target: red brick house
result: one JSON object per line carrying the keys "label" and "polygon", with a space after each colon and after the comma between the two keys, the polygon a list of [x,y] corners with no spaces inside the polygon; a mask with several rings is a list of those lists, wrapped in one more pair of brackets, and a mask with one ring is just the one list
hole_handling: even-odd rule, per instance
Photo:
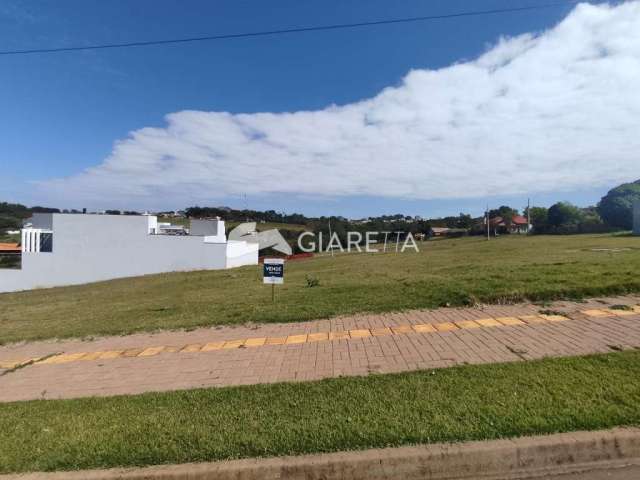
{"label": "red brick house", "polygon": [[511,222],[506,222],[504,218],[499,216],[490,219],[490,227],[494,230],[494,234],[499,234],[500,232],[507,233],[526,234],[529,230],[529,224],[526,217],[519,215],[514,215],[511,220]]}

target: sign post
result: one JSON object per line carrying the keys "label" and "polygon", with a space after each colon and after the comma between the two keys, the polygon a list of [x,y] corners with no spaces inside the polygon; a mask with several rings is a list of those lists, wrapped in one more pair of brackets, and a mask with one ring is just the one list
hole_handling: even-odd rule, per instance
{"label": "sign post", "polygon": [[264,259],[263,268],[263,284],[272,284],[272,302],[275,302],[275,284],[284,284],[284,259],[279,258],[267,259]]}

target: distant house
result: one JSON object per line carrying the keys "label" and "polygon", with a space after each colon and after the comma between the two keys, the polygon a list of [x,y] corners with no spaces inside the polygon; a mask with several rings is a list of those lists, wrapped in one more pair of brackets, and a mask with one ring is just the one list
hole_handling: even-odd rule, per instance
{"label": "distant house", "polygon": [[529,232],[529,222],[527,218],[523,216],[519,215],[512,216],[511,227],[511,233],[525,233],[525,234]]}
{"label": "distant house", "polygon": [[19,244],[17,243],[0,243],[0,254],[20,254],[21,252],[21,248]]}
{"label": "distant house", "polygon": [[497,216],[490,219],[490,225],[494,232],[494,234],[504,233],[525,234],[529,232],[529,223],[526,217],[519,215],[514,215],[511,220],[511,222],[507,222],[503,217]]}
{"label": "distant house", "polygon": [[431,227],[429,234],[430,237],[438,237],[447,236],[447,235],[451,229],[446,227]]}
{"label": "distant house", "polygon": [[464,236],[468,234],[468,230],[463,228],[434,227],[431,227],[428,234],[429,238],[436,237],[459,237]]}

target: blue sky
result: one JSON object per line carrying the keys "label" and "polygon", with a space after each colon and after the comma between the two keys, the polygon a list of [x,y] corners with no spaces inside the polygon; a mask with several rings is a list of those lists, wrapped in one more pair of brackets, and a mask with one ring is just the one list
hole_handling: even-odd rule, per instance
{"label": "blue sky", "polygon": [[[166,127],[165,115],[186,110],[239,114],[320,111],[332,105],[343,106],[376,97],[384,88],[398,86],[411,70],[435,70],[477,58],[504,36],[510,37],[551,28],[570,13],[571,5],[535,11],[348,30],[177,45],[84,52],[0,57],[0,164],[0,199],[73,208],[183,208],[192,203],[296,211],[312,214],[338,214],[352,217],[398,212],[431,216],[481,211],[487,202],[494,206],[507,202],[521,208],[529,195],[540,205],[563,199],[585,205],[595,203],[610,186],[590,181],[550,191],[517,189],[503,196],[499,187],[476,197],[422,198],[391,192],[376,196],[376,188],[334,191],[328,188],[275,191],[239,185],[216,192],[216,182],[225,182],[225,174],[209,183],[210,198],[201,184],[196,195],[190,197],[188,181],[162,187],[107,191],[93,198],[74,185],[83,182],[82,170],[101,165],[112,152],[114,143],[141,129]],[[21,1],[4,0],[0,6],[0,50],[106,43],[241,32],[322,24],[343,23],[420,15],[429,15],[543,3],[532,0],[418,0],[230,1],[109,0]],[[265,175],[284,185],[292,178],[306,175],[293,162]],[[340,160],[336,160],[334,176],[342,177]],[[438,177],[438,169],[431,164],[430,177]],[[42,188],[50,179],[58,188]],[[331,174],[321,181],[332,183]]]}

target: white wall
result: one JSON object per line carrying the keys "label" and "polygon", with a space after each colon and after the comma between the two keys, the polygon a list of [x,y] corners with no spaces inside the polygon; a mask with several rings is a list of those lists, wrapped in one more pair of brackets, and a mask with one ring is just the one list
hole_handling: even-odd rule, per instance
{"label": "white wall", "polygon": [[258,259],[259,245],[256,243],[250,243],[243,241],[228,241],[226,245],[226,258],[227,262],[226,267],[231,268],[246,265],[254,265],[258,263]]}
{"label": "white wall", "polygon": [[[206,243],[203,237],[159,235],[148,235],[149,230],[155,217],[134,216],[41,214],[34,216],[34,227],[50,226],[53,231],[53,253],[23,253],[21,270],[0,269],[0,292],[86,283],[117,278],[167,272],[227,268],[227,243]],[[231,259],[232,266],[257,264],[258,259],[257,250],[232,246],[232,253],[241,253]]]}

